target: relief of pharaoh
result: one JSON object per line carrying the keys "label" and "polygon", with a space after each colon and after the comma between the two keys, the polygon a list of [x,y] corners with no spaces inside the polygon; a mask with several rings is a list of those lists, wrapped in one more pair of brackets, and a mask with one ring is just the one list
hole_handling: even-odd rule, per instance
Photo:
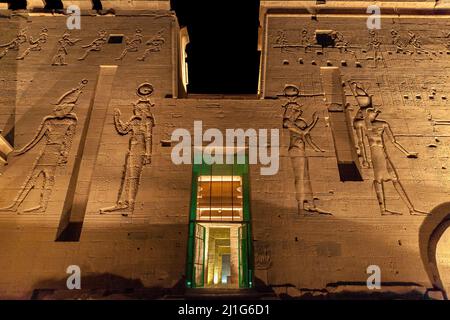
{"label": "relief of pharaoh", "polygon": [[144,166],[151,163],[152,147],[152,134],[155,121],[151,109],[154,105],[148,97],[153,93],[153,85],[146,83],[139,85],[137,93],[140,99],[133,105],[133,116],[125,123],[120,119],[121,113],[119,109],[115,109],[114,118],[115,129],[121,135],[126,135],[130,134],[129,147],[126,157],[121,186],[119,192],[118,197],[114,206],[100,209],[100,213],[115,212],[119,211],[124,217],[134,212],[135,202],[139,187],[141,177]]}
{"label": "relief of pharaoh", "polygon": [[[67,164],[68,157],[78,121],[76,114],[72,112],[82,92],[83,87],[87,84],[87,80],[82,80],[79,86],[69,91],[59,98],[52,115],[44,117],[34,137],[30,142],[20,149],[13,152],[12,155],[17,156],[24,154],[37,146],[42,141],[43,146],[31,170],[19,192],[11,205],[4,208],[0,208],[0,211],[18,212],[20,206],[27,197],[32,189],[36,189],[40,188],[40,200],[37,206],[23,210],[23,212],[45,212],[55,181],[55,175],[57,167]],[[43,183],[38,185],[39,177],[43,177]]]}

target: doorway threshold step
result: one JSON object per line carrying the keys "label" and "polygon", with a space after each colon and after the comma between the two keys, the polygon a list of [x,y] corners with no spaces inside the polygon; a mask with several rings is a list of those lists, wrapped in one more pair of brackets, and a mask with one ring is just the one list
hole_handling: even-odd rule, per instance
{"label": "doorway threshold step", "polygon": [[252,300],[260,299],[262,295],[261,293],[253,289],[229,289],[207,288],[196,288],[194,289],[186,289],[185,296],[188,299],[215,299],[219,300],[226,299],[243,299]]}

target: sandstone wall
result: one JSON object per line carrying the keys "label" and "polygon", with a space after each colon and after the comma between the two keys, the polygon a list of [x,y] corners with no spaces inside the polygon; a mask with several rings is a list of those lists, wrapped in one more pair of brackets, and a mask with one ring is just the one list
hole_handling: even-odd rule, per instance
{"label": "sandstone wall", "polygon": [[[1,277],[1,296],[6,297],[29,297],[32,288],[45,286],[38,283],[47,279],[52,280],[63,277],[67,263],[72,264],[80,249],[79,243],[55,242],[60,230],[73,191],[71,181],[84,154],[96,147],[94,140],[99,133],[95,125],[91,129],[86,120],[88,116],[93,122],[103,123],[102,110],[111,97],[114,107],[123,107],[119,104],[127,98],[126,107],[130,107],[138,85],[149,81],[155,89],[151,98],[176,97],[178,89],[178,26],[175,15],[168,11],[147,11],[134,15],[117,13],[113,16],[81,16],[81,30],[67,30],[65,16],[15,15],[3,10],[0,22],[0,44],[7,44],[22,30],[29,37],[36,39],[43,33],[47,34],[39,50],[32,51],[21,60],[16,60],[32,45],[28,42],[21,43],[18,51],[11,49],[0,60],[1,97],[0,110],[0,126],[2,133],[16,149],[20,149],[34,137],[44,117],[51,115],[61,96],[73,88],[77,87],[83,78],[88,81],[73,111],[79,117],[67,164],[57,165],[54,184],[45,212],[22,212],[28,208],[34,208],[39,202],[41,185],[44,180],[41,174],[35,187],[21,204],[17,212],[1,211],[2,247],[1,262],[4,273]],[[1,169],[0,196],[0,207],[10,206],[18,194],[23,190],[25,181],[35,166],[35,162],[45,147],[45,137],[34,148],[20,156],[9,158],[9,164]],[[65,65],[52,66],[53,59],[57,51],[64,32],[69,32],[74,45],[66,45]],[[81,46],[88,45],[97,38],[99,30],[105,30],[107,34],[98,51],[91,51],[84,60],[79,60],[87,50]],[[141,34],[142,43],[137,44],[137,52],[130,51],[121,60],[117,60],[126,46],[126,40],[135,39],[137,33]],[[164,40],[157,50],[146,42],[159,36]],[[122,43],[109,43],[109,35],[124,36]],[[114,70],[112,76],[102,77],[99,70]],[[138,61],[148,48],[152,49],[144,61]],[[85,187],[84,181],[78,181],[77,192]],[[81,251],[81,256],[98,255]],[[115,256],[112,251],[99,256]],[[111,78],[115,80],[112,87],[107,85]],[[85,155],[83,165],[89,162]],[[100,241],[99,253],[104,244]],[[113,244],[108,250],[116,250]],[[120,88],[126,89],[114,92]]]}
{"label": "sandstone wall", "polygon": [[[322,95],[329,85],[320,67],[338,67],[342,82],[357,81],[373,96],[373,104],[382,111],[381,117],[389,123],[398,141],[411,151],[418,152],[418,159],[407,158],[385,139],[387,151],[409,198],[417,209],[428,212],[448,199],[450,189],[448,167],[448,144],[450,137],[447,114],[448,102],[449,51],[447,34],[450,30],[446,17],[383,17],[382,29],[375,33],[381,44],[376,61],[370,48],[365,16],[341,17],[330,14],[313,19],[303,13],[269,13],[264,23],[265,33],[263,47],[261,99],[176,99],[178,84],[178,30],[175,17],[165,10],[144,15],[82,16],[82,30],[70,31],[70,37],[82,41],[67,47],[66,66],[50,65],[65,29],[66,16],[7,16],[0,20],[0,44],[10,41],[23,29],[35,38],[45,26],[49,37],[39,51],[32,51],[22,60],[15,60],[30,44],[22,43],[19,52],[13,50],[0,59],[0,127],[17,150],[33,137],[42,119],[51,113],[59,97],[85,79],[89,80],[74,110],[79,119],[67,164],[58,165],[46,212],[22,212],[40,202],[39,182],[16,212],[0,211],[0,298],[30,298],[33,289],[65,289],[68,265],[81,266],[83,289],[115,288],[172,289],[183,285],[185,271],[192,170],[190,165],[175,166],[171,160],[170,133],[177,128],[186,128],[192,133],[194,120],[202,120],[204,128],[280,129],[280,170],[274,176],[261,176],[259,165],[252,165],[250,177],[252,230],[257,283],[279,288],[322,289],[331,283],[366,283],[368,265],[379,265],[383,282],[431,287],[419,250],[419,230],[425,216],[412,216],[395,190],[387,181],[385,191],[388,207],[403,214],[382,217],[373,186],[374,169],[362,167],[356,157],[363,181],[343,181],[339,173],[337,147],[345,144],[345,121],[335,122],[328,102],[343,92],[345,111],[353,118],[358,107],[349,87],[331,85],[331,95]],[[143,166],[134,209],[126,216],[118,212],[101,213],[101,209],[115,205],[122,185],[131,134],[118,134],[114,121],[115,108],[120,109],[123,122],[131,118],[135,102],[148,98],[155,104],[150,108],[154,118],[151,163]],[[304,216],[296,202],[295,173],[289,153],[290,134],[283,126],[283,106],[288,99],[282,92],[286,84],[296,85],[305,96],[297,99],[304,111],[303,117],[309,122],[315,112],[319,119],[310,136],[324,152],[306,148],[312,189],[318,206],[333,215]],[[18,157],[11,157],[0,178],[0,207],[8,206],[20,191],[45,143],[45,137],[35,148]],[[90,44],[101,28],[110,34],[133,36],[141,27],[144,41],[135,52],[128,52],[123,60],[116,60],[126,45],[105,43],[81,62],[77,60],[85,52],[81,45]],[[316,30],[339,31],[347,45],[346,49],[317,47],[314,36]],[[419,46],[408,45],[404,53],[397,53],[390,34],[394,28],[405,43],[411,39],[410,31],[420,38]],[[165,41],[158,51],[152,51],[144,63],[136,60],[149,47],[144,44],[161,30]],[[82,223],[81,236],[55,240],[69,223]],[[147,81],[154,86],[154,94],[137,96],[137,88]],[[307,31],[306,48],[299,45],[303,28]],[[342,154],[351,158],[356,154],[346,149]]]}

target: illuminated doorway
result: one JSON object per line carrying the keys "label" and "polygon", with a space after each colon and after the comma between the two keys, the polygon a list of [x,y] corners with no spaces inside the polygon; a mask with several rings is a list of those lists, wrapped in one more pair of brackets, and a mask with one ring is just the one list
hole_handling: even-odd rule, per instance
{"label": "illuminated doorway", "polygon": [[251,254],[251,236],[249,205],[248,164],[224,165],[194,165],[193,172],[191,209],[190,216],[187,273],[187,288],[252,288],[252,276],[253,272]]}

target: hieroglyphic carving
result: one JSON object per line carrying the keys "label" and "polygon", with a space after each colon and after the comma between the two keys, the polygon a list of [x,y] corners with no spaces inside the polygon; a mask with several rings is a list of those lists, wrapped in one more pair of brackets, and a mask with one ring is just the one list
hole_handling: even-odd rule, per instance
{"label": "hieroglyphic carving", "polygon": [[[325,48],[328,48],[332,50],[338,49],[340,53],[345,53],[349,54],[357,60],[356,52],[352,49],[360,49],[359,46],[350,45],[349,41],[344,36],[342,32],[331,30],[316,30],[315,35],[316,39],[315,43],[310,37],[307,29],[302,29],[299,42],[293,43],[288,41],[286,31],[282,30],[278,31],[274,41],[273,48],[279,48],[282,53],[290,53],[296,50],[303,48],[306,54],[310,48],[318,48],[318,54],[325,54]],[[319,38],[325,41],[319,41]]]}
{"label": "hieroglyphic carving", "polygon": [[290,46],[287,39],[286,32],[283,30],[279,30],[277,33],[277,35],[275,41],[274,48],[280,48],[280,51],[283,53],[292,51],[289,49]]}
{"label": "hieroglyphic carving", "polygon": [[301,39],[300,43],[304,46],[304,51],[305,53],[309,51],[307,50],[312,47],[312,45],[310,37],[307,29],[303,28],[301,32]]}
{"label": "hieroglyphic carving", "polygon": [[120,211],[123,216],[127,216],[133,213],[137,194],[139,187],[142,173],[144,166],[151,163],[153,126],[155,126],[155,120],[150,108],[155,105],[149,98],[153,92],[153,86],[148,83],[143,83],[138,87],[137,92],[139,99],[133,106],[133,115],[125,124],[120,118],[121,113],[119,109],[115,109],[114,120],[116,130],[121,135],[126,135],[131,132],[128,152],[126,156],[125,165],[118,197],[114,206],[100,209],[101,214],[109,212],[113,212]]}
{"label": "hieroglyphic carving", "polygon": [[270,251],[267,245],[263,245],[258,243],[259,242],[255,242],[255,269],[258,270],[267,270],[271,268],[272,264]]}
{"label": "hieroglyphic carving", "polygon": [[[385,54],[390,54],[395,53],[408,55],[421,54],[429,59],[440,56],[437,52],[424,47],[419,32],[409,30],[405,32],[405,36],[395,29],[390,30],[391,43],[383,41],[378,30],[369,30],[369,35],[367,45],[360,46],[351,43],[352,38],[347,37],[342,31],[334,30],[315,30],[315,40],[309,38],[307,29],[300,30],[300,38],[296,41],[288,38],[292,31],[278,30],[272,41],[272,47],[278,49],[283,53],[293,53],[303,48],[306,54],[310,48],[317,48],[316,54],[324,57],[325,59],[320,59],[321,63],[326,61],[326,65],[332,65],[332,60],[326,60],[330,55],[334,60],[336,56],[333,51],[339,50],[339,54],[349,54],[355,61],[355,67],[362,67],[361,59],[370,60],[373,67],[387,67]],[[450,48],[450,41],[444,42],[450,38],[450,34],[438,37],[446,45]],[[311,60],[312,65],[319,65],[315,58]],[[298,61],[303,65],[304,57],[300,57]],[[343,66],[347,66],[347,61],[341,60]],[[286,65],[290,64],[286,58],[283,62]],[[368,53],[366,58],[360,55]]]}
{"label": "hieroglyphic carving", "polygon": [[303,112],[302,107],[296,100],[299,96],[323,95],[324,94],[301,95],[299,89],[294,85],[286,85],[284,91],[284,96],[289,100],[282,107],[284,108],[283,121],[283,128],[289,129],[290,137],[290,142],[288,151],[292,164],[295,177],[296,198],[298,205],[299,214],[301,213],[306,215],[319,214],[325,214],[330,215],[331,213],[321,209],[315,205],[316,198],[313,194],[310,176],[308,158],[306,155],[306,145],[309,145],[315,152],[324,152],[312,139],[310,133],[317,123],[319,118],[316,112],[314,112],[312,121],[308,123],[302,116]]}
{"label": "hieroglyphic carving", "polygon": [[148,47],[145,51],[143,55],[140,57],[136,59],[139,61],[145,61],[147,57],[153,53],[161,51],[161,49],[165,42],[165,38],[163,37],[164,29],[160,29],[154,37],[147,41],[146,44]]}
{"label": "hieroglyphic carving", "polygon": [[121,60],[126,56],[128,52],[137,52],[138,50],[139,45],[142,44],[142,37],[143,39],[142,30],[140,29],[136,29],[135,35],[130,40],[127,36],[125,40],[126,42],[126,46],[119,57],[115,59],[117,60]]}
{"label": "hieroglyphic carving", "polygon": [[70,34],[67,32],[65,32],[62,37],[58,40],[58,48],[56,53],[52,60],[52,65],[55,66],[62,66],[67,65],[65,59],[68,54],[67,47],[69,46],[73,46],[78,42],[82,40],[80,39],[70,39]]}
{"label": "hieroglyphic carving", "polygon": [[41,31],[37,38],[35,39],[34,40],[32,36],[29,37],[29,42],[30,46],[19,56],[15,59],[19,60],[22,60],[32,52],[41,51],[42,49],[42,45],[46,43],[47,42],[48,34],[48,29],[44,27]]}
{"label": "hieroglyphic carving", "polygon": [[96,52],[101,51],[101,50],[103,46],[107,41],[108,37],[108,33],[104,30],[100,30],[98,33],[98,37],[91,42],[90,44],[82,46],[82,48],[86,49],[84,55],[81,57],[77,59],[80,60],[85,60],[89,54],[89,53],[93,51]]}
{"label": "hieroglyphic carving", "polygon": [[20,206],[27,197],[30,191],[35,188],[40,188],[37,184],[38,180],[42,175],[43,181],[40,193],[40,200],[37,206],[25,210],[22,212],[45,212],[55,181],[55,173],[57,168],[66,164],[75,132],[78,120],[76,114],[72,112],[82,92],[83,87],[87,84],[87,80],[82,80],[78,87],[72,89],[61,96],[58,100],[52,115],[44,117],[33,139],[27,144],[19,150],[14,151],[13,155],[17,156],[26,153],[37,145],[44,138],[45,143],[35,162],[31,171],[16,197],[11,205],[4,208],[0,208],[0,211],[5,211],[18,212]]}
{"label": "hieroglyphic carving", "polygon": [[7,55],[9,51],[19,51],[20,46],[24,43],[27,42],[28,38],[26,34],[26,28],[20,30],[19,31],[15,38],[9,42],[5,44],[0,44],[0,48],[5,48],[0,53],[0,59]]}

